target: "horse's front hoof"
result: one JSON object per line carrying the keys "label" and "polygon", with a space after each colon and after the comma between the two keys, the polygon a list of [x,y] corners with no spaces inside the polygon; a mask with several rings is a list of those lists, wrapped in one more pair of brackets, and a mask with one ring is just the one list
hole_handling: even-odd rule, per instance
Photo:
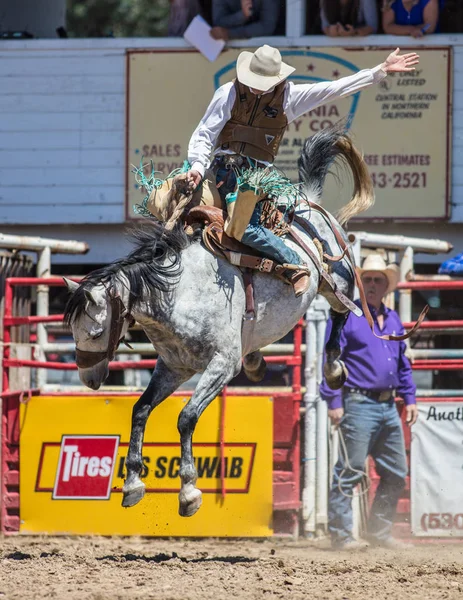
{"label": "horse's front hoof", "polygon": [[134,506],[141,501],[145,494],[145,485],[141,481],[133,486],[129,488],[123,487],[123,495],[122,506],[127,508]]}
{"label": "horse's front hoof", "polygon": [[179,495],[179,515],[183,517],[191,517],[197,512],[200,507],[202,503],[202,493],[198,488],[194,488],[187,493],[182,491],[181,491]]}
{"label": "horse's front hoof", "polygon": [[346,381],[348,376],[348,371],[343,361],[337,360],[332,363],[325,363],[324,372],[326,382],[330,388],[330,389],[335,390],[342,388]]}
{"label": "horse's front hoof", "polygon": [[264,379],[266,372],[267,365],[265,360],[262,358],[261,362],[256,370],[248,370],[245,368],[244,370],[247,377],[251,382],[259,383]]}

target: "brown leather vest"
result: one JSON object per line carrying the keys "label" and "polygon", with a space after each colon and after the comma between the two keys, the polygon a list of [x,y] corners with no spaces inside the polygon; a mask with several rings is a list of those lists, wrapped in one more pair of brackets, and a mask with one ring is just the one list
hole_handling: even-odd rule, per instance
{"label": "brown leather vest", "polygon": [[287,126],[288,121],[283,109],[284,93],[286,80],[277,85],[271,93],[257,96],[250,91],[248,87],[235,80],[234,84],[236,93],[236,97],[230,118],[219,135],[215,149],[222,148],[258,160],[273,163]]}

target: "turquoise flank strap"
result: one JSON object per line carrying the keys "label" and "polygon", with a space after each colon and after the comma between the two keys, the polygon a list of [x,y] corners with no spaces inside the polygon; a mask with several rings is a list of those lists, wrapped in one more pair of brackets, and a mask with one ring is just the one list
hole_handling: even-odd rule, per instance
{"label": "turquoise flank strap", "polygon": [[231,204],[237,200],[238,193],[237,190],[226,195],[225,199],[227,204]]}

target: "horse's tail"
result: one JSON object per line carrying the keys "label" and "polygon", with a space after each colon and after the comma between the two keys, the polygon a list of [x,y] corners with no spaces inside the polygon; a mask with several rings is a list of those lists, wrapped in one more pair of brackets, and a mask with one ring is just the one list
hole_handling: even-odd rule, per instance
{"label": "horse's tail", "polygon": [[374,191],[372,181],[365,163],[361,154],[355,147],[346,132],[345,126],[341,123],[321,131],[305,141],[298,163],[300,181],[305,184],[305,192],[310,199],[320,203],[325,178],[332,163],[339,158],[350,168],[354,182],[354,188],[351,200],[339,210],[336,216],[338,222],[342,225],[346,224],[352,217],[366,210],[374,204]]}

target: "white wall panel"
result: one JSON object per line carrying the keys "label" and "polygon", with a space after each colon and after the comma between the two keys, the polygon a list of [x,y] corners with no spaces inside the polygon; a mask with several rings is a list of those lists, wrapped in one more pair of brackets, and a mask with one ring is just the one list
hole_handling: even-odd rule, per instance
{"label": "white wall panel", "polygon": [[[99,131],[103,130],[108,131],[110,130],[125,131],[125,105],[123,110],[115,111],[106,111],[102,113],[85,112],[80,114],[81,122],[81,127],[83,131]],[[123,126],[121,127],[121,122]]]}
{"label": "white wall panel", "polygon": [[34,132],[67,131],[79,130],[82,120],[82,116],[79,112],[71,113],[54,113],[52,120],[49,113],[25,112],[3,112],[0,116],[0,132],[7,131],[27,132],[30,134]]}
{"label": "white wall panel", "polygon": [[25,177],[27,172],[27,167],[49,167],[49,182],[53,183],[54,171],[56,167],[69,166],[75,167],[80,166],[81,158],[81,154],[80,150],[49,150],[45,151],[32,150],[28,151],[18,150],[13,151],[0,149],[0,169],[12,167],[14,168],[23,167]]}
{"label": "white wall panel", "polygon": [[[79,166],[84,167],[94,167],[98,166],[105,167],[118,167],[122,172],[125,177],[125,150],[121,147],[115,150],[109,149],[87,150],[81,152]],[[121,197],[121,203],[124,201]]]}
{"label": "white wall panel", "polygon": [[[0,224],[23,223],[29,223],[33,225],[47,224],[52,224],[60,226],[64,223],[83,224],[91,223],[94,224],[121,223],[124,219],[123,207],[119,204],[95,205],[89,205],[83,206],[73,205],[57,204],[56,206],[50,205],[47,210],[47,219],[46,221],[41,218],[35,206],[19,206],[13,205],[1,207],[0,212]],[[42,235],[45,237],[40,228],[36,228],[36,233],[30,235]],[[62,227],[56,227],[57,233]],[[14,232],[14,227],[8,230]],[[49,237],[56,237],[54,233]]]}
{"label": "white wall panel", "polygon": [[452,160],[451,179],[452,183],[451,192],[451,223],[463,223],[463,63],[463,38],[459,45],[454,46],[453,59],[453,104],[452,127]]}
{"label": "white wall panel", "polygon": [[6,85],[0,87],[0,95],[9,94],[44,94],[59,93],[68,94],[72,93],[83,94],[91,90],[95,93],[124,93],[125,89],[123,78],[119,75],[101,75],[87,76],[70,75],[51,77],[51,73],[31,75],[26,78],[22,75],[18,76],[12,75],[5,78],[7,81]]}
{"label": "white wall panel", "polygon": [[45,203],[52,206],[74,204],[83,207],[89,205],[94,205],[115,204],[119,202],[121,193],[123,193],[123,186],[112,185],[86,186],[79,185],[71,186],[47,186],[42,186],[38,195],[37,188],[30,186],[2,186],[0,193],[0,221],[4,208],[13,205],[19,205],[36,206],[35,210]]}
{"label": "white wall panel", "polygon": [[86,186],[99,186],[124,185],[123,169],[115,167],[87,168],[78,167],[72,168],[64,164],[54,170],[53,175],[53,183],[50,183],[50,172],[48,168],[27,168],[27,170],[21,167],[6,169],[0,169],[0,185],[5,186],[40,187],[46,187],[52,185],[61,186],[65,185],[70,186],[81,186],[84,181]]}
{"label": "white wall panel", "polygon": [[104,149],[112,149],[116,148],[119,149],[123,147],[125,143],[125,132],[121,131],[106,131],[103,129],[96,131],[82,131],[80,143],[82,149],[93,149],[97,148]]}
{"label": "white wall panel", "polygon": [[8,94],[0,95],[0,111],[17,112],[45,112],[49,114],[57,112],[65,113],[68,112],[103,111],[107,110],[114,111],[122,110],[125,105],[125,97],[121,94],[98,94],[94,93],[80,94],[68,93],[70,94]]}
{"label": "white wall panel", "polygon": [[36,150],[59,149],[78,149],[81,143],[79,130],[73,131],[46,131],[36,132],[32,135],[28,132],[8,132],[4,133],[0,132],[0,147],[12,150]]}
{"label": "white wall panel", "polygon": [[12,50],[0,51],[0,77],[7,77],[2,82],[7,88],[13,84],[16,77],[57,76],[81,75],[86,76],[100,76],[115,75],[120,77],[124,69],[125,59],[124,49],[113,53],[85,50],[81,51],[64,51],[60,50],[47,54],[43,54],[39,51],[28,54]]}

